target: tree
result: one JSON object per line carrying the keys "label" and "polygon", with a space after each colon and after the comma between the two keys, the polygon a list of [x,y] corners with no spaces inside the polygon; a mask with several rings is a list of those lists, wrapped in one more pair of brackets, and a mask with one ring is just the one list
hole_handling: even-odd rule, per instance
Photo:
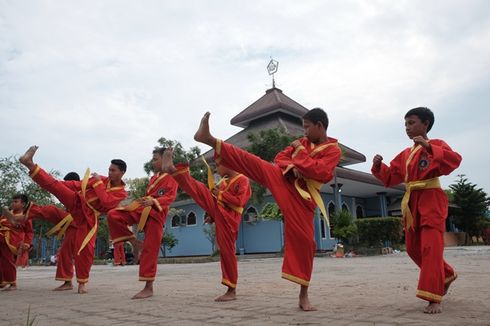
{"label": "tree", "polygon": [[333,234],[335,238],[340,239],[342,243],[346,244],[352,242],[352,240],[357,234],[357,227],[355,223],[353,217],[348,210],[343,209],[339,212],[334,214],[331,217],[335,226],[333,230]]}
{"label": "tree", "polygon": [[469,182],[465,175],[458,175],[459,179],[456,183],[449,186],[452,192],[452,202],[458,206],[453,210],[455,226],[466,232],[465,244],[468,244],[472,236],[481,236],[485,230],[485,226],[488,224],[488,220],[485,216],[488,210],[490,203],[490,199],[482,188],[477,188],[477,185]]}
{"label": "tree", "polygon": [[169,231],[165,231],[161,242],[160,249],[163,255],[163,257],[166,257],[166,251],[171,252],[172,248],[176,246],[179,242],[177,238]]}
{"label": "tree", "polygon": [[[272,162],[277,154],[292,142],[297,137],[289,135],[283,129],[277,128],[272,129],[262,130],[258,133],[260,134],[250,133],[247,137],[251,144],[245,149],[249,152],[258,156],[264,160]],[[263,202],[263,198],[267,190],[262,186],[254,182],[251,183],[252,193],[251,202],[259,205]]]}

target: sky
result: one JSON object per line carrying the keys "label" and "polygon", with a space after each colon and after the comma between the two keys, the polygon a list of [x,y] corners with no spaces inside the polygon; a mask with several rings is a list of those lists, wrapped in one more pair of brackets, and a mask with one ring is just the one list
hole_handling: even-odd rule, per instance
{"label": "sky", "polygon": [[286,95],[308,108],[321,107],[327,111],[330,119],[329,135],[366,156],[367,162],[350,167],[369,172],[373,155],[380,153],[387,163],[411,143],[405,134],[403,117],[411,107],[426,106],[434,111],[436,119],[429,137],[442,139],[463,156],[462,164],[456,171],[441,180],[445,188],[461,174],[490,193],[490,176],[488,172],[490,131],[490,1],[416,1],[355,1],[349,0],[327,1],[232,1],[115,1],[44,1],[0,0],[0,103],[1,129],[0,157],[20,155],[32,144],[40,146],[35,161],[48,170],[54,169],[64,173],[75,171],[82,175],[87,168],[105,175],[111,158],[122,158],[128,163],[127,178],[145,177],[143,166],[160,137],[180,141],[186,149],[198,145],[204,152],[210,148],[193,141],[193,135],[204,112],[211,111],[211,131],[224,140],[242,129],[229,125],[232,118],[264,94],[273,85],[266,68],[271,57],[280,62],[275,83]]}

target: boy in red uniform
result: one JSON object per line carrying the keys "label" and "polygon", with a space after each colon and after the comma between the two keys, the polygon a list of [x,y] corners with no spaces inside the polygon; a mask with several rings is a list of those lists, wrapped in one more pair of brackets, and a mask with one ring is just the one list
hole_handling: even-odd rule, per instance
{"label": "boy in red uniform", "polygon": [[236,242],[242,214],[243,210],[251,195],[251,190],[248,178],[220,164],[217,165],[217,172],[222,178],[218,186],[214,186],[214,181],[212,173],[208,173],[208,184],[210,189],[203,184],[192,178],[189,172],[188,164],[180,164],[174,166],[172,160],[173,149],[167,149],[164,154],[163,161],[163,168],[165,172],[170,173],[182,189],[192,197],[198,205],[202,207],[210,216],[209,222],[214,221],[216,224],[216,238],[220,251],[220,258],[222,274],[222,284],[228,287],[227,292],[214,300],[217,301],[230,301],[236,299],[236,288],[238,277],[238,271],[236,255]]}
{"label": "boy in red uniform", "polygon": [[12,197],[11,209],[10,213],[6,208],[2,209],[4,213],[0,219],[0,287],[6,287],[5,291],[12,291],[17,289],[16,284],[16,270],[15,257],[18,253],[19,245],[23,244],[25,250],[29,249],[32,241],[33,233],[31,221],[18,221],[17,218],[21,217],[28,204],[28,199],[26,195],[18,194]]}
{"label": "boy in red uniform", "polygon": [[374,156],[373,161],[372,172],[387,188],[404,182],[406,186],[406,192],[402,201],[402,211],[404,219],[405,236],[407,253],[420,268],[419,280],[416,297],[429,301],[429,305],[425,308],[424,313],[438,313],[442,311],[440,303],[449,286],[458,277],[452,267],[445,262],[443,256],[444,245],[443,236],[448,209],[448,202],[446,194],[441,188],[438,177],[449,174],[458,167],[461,161],[461,156],[450,148],[444,141],[437,139],[428,139],[427,133],[431,130],[434,122],[434,115],[430,109],[423,107],[418,107],[408,111],[405,117],[405,127],[408,137],[414,142],[413,146],[405,149],[392,160],[389,167],[382,162],[383,158],[378,154]]}
{"label": "boy in red uniform", "polygon": [[106,213],[111,209],[116,207],[127,195],[122,177],[126,170],[126,163],[118,159],[112,160],[109,169],[108,177],[100,176],[94,172],[91,177],[88,169],[82,181],[58,181],[32,161],[38,146],[33,146],[18,160],[28,168],[32,179],[42,188],[53,194],[65,207],[72,216],[77,226],[75,245],[76,254],[80,256],[75,262],[75,267],[77,272],[78,290],[80,294],[87,293],[86,286],[93,261],[96,235],[98,224],[98,218],[102,213]]}
{"label": "boy in red uniform", "polygon": [[[108,223],[110,236],[115,246],[119,242],[129,241],[135,250],[135,261],[140,261],[139,274],[139,281],[146,281],[145,288],[132,297],[132,299],[141,299],[153,296],[153,283],[155,279],[157,268],[157,261],[161,242],[163,235],[165,221],[169,206],[175,199],[178,186],[176,182],[166,173],[162,173],[162,156],[164,152],[165,148],[158,148],[153,151],[152,166],[154,174],[150,180],[146,190],[146,196],[139,199],[126,206],[114,209],[108,212]],[[135,235],[127,228],[134,224],[138,224],[138,230],[145,232],[145,238],[142,245]],[[141,256],[139,253],[142,246]]]}
{"label": "boy in red uniform", "polygon": [[314,254],[316,249],[313,220],[316,207],[324,208],[319,192],[320,185],[332,179],[334,170],[340,159],[341,152],[336,139],[327,137],[328,117],[322,109],[316,108],[306,113],[303,118],[303,124],[305,136],[294,141],[276,156],[273,164],[230,144],[224,142],[212,136],[209,130],[209,111],[204,115],[199,128],[194,137],[196,141],[204,143],[215,149],[215,161],[249,177],[269,189],[282,212],[284,217],[284,229],[285,235],[284,258],[282,270],[282,277],[300,285],[299,306],[304,311],[316,310],[309,302],[308,289],[312,271]]}
{"label": "boy in red uniform", "polygon": [[124,241],[123,241],[116,243],[113,245],[114,249],[114,255],[113,253],[114,259],[114,266],[120,265],[123,266],[126,264],[125,250],[124,247]]}

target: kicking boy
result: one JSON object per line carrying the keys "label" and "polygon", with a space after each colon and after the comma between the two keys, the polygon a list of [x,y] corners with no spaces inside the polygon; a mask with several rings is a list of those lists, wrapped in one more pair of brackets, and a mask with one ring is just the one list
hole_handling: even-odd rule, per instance
{"label": "kicking boy", "polygon": [[444,141],[437,139],[429,140],[427,134],[433,126],[434,118],[432,111],[424,107],[418,107],[408,111],[405,116],[405,127],[407,135],[414,142],[413,146],[405,149],[392,160],[389,167],[383,163],[383,157],[378,154],[374,156],[373,161],[372,172],[387,188],[404,182],[406,186],[406,192],[402,200],[402,211],[404,219],[405,237],[407,253],[420,268],[419,281],[416,296],[429,302],[424,313],[438,313],[442,311],[440,303],[449,286],[458,277],[452,267],[445,262],[443,256],[444,245],[443,236],[448,209],[448,199],[439,182],[439,176],[449,174],[458,167],[462,159],[460,155],[452,150]]}
{"label": "kicking boy", "polygon": [[80,256],[75,262],[79,294],[87,293],[86,286],[93,261],[96,235],[98,224],[98,218],[102,213],[106,213],[111,209],[117,207],[120,202],[126,198],[125,184],[122,179],[127,167],[124,161],[117,159],[112,160],[109,169],[108,177],[99,176],[96,172],[90,177],[88,169],[82,181],[58,181],[32,161],[38,146],[31,146],[22,157],[18,160],[28,168],[31,178],[42,188],[53,194],[65,207],[72,216],[77,226],[75,245],[76,254]]}
{"label": "kicking boy", "polygon": [[222,178],[218,185],[215,187],[212,173],[208,173],[208,184],[210,189],[203,184],[192,178],[189,172],[188,164],[179,164],[175,167],[172,160],[173,149],[167,149],[164,154],[163,159],[163,167],[164,171],[172,175],[182,189],[192,197],[198,205],[202,207],[209,215],[211,220],[216,223],[216,238],[220,251],[220,258],[222,274],[222,284],[228,287],[226,293],[216,298],[215,301],[230,301],[236,299],[236,288],[238,276],[237,260],[236,255],[236,242],[242,214],[243,210],[251,195],[251,190],[248,178],[226,167],[221,164],[217,164],[217,172]]}
{"label": "kicking boy", "polygon": [[332,179],[335,168],[339,162],[342,153],[335,138],[327,137],[328,119],[327,115],[322,109],[316,108],[306,113],[303,117],[303,125],[305,136],[294,141],[276,156],[273,164],[235,146],[226,143],[212,136],[209,129],[209,111],[205,114],[194,137],[196,141],[204,143],[215,149],[215,161],[249,177],[269,189],[282,212],[284,217],[284,229],[285,235],[284,258],[282,270],[282,277],[300,285],[299,306],[304,311],[317,310],[309,303],[308,290],[312,272],[314,254],[316,249],[313,220],[315,209],[318,205],[324,208],[319,191],[320,185]]}
{"label": "kicking boy", "polygon": [[21,194],[17,194],[12,197],[11,208],[11,212],[4,208],[2,209],[3,213],[0,219],[0,288],[6,287],[5,291],[12,291],[17,289],[16,284],[16,270],[15,257],[18,253],[19,244],[23,243],[25,249],[28,250],[31,244],[33,233],[31,221],[24,221],[23,217],[23,213],[28,204],[28,196]]}
{"label": "kicking boy", "polygon": [[[152,166],[154,174],[150,180],[146,190],[146,196],[139,199],[126,206],[111,210],[108,214],[108,223],[110,235],[115,247],[115,245],[120,242],[128,241],[133,245],[135,261],[140,263],[139,272],[139,281],[146,281],[145,288],[132,297],[132,299],[141,299],[153,296],[153,284],[157,270],[157,260],[164,229],[165,220],[167,215],[169,206],[175,199],[178,186],[176,182],[166,173],[162,173],[162,156],[164,152],[165,148],[158,148],[153,151]],[[143,244],[138,240],[128,227],[134,224],[138,224],[138,231],[144,231],[145,237]],[[141,255],[139,254],[142,246]]]}

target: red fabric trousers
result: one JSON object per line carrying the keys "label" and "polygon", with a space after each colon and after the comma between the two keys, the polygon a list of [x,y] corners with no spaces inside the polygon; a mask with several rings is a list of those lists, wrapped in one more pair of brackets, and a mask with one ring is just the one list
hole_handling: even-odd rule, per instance
{"label": "red fabric trousers", "polygon": [[[157,270],[157,263],[161,241],[163,236],[164,228],[163,221],[164,217],[160,215],[158,219],[154,218],[153,216],[149,216],[144,229],[145,237],[142,250],[140,255],[139,278],[140,281],[153,281],[155,278]],[[140,223],[141,210],[138,209],[132,212],[113,209],[108,212],[108,223],[110,235],[114,245],[119,242],[123,242],[136,236],[129,230],[129,226]]]}
{"label": "red fabric trousers", "polygon": [[238,277],[238,270],[236,254],[236,242],[240,225],[241,214],[217,204],[217,202],[207,187],[194,179],[187,172],[175,175],[174,178],[182,189],[193,198],[196,203],[201,207],[214,219],[216,226],[216,238],[220,251],[220,259],[222,274],[222,284],[232,288],[236,288]]}
{"label": "red fabric trousers", "polygon": [[222,142],[220,156],[222,160],[220,163],[252,179],[261,184],[270,190],[284,217],[284,232],[285,236],[284,255],[284,259],[282,269],[282,277],[301,285],[308,286],[310,281],[313,267],[313,259],[316,248],[316,244],[314,240],[314,227],[313,222],[314,212],[316,205],[302,198],[292,183],[284,177],[280,168],[250,153],[230,144]]}
{"label": "red fabric trousers", "polygon": [[426,226],[405,231],[406,245],[407,253],[411,258],[420,268],[419,282],[417,289],[417,297],[421,298],[428,301],[440,303],[444,294],[445,288],[445,284],[452,281],[457,276],[453,268],[444,261],[443,254],[444,246],[443,233],[439,230],[435,228]]}
{"label": "red fabric trousers", "polygon": [[125,265],[126,263],[125,253],[124,246],[124,241],[122,241],[114,244],[114,265]]}
{"label": "red fabric trousers", "polygon": [[16,281],[16,272],[15,257],[9,248],[3,236],[0,236],[0,284],[14,284]]}
{"label": "red fabric trousers", "polygon": [[24,268],[28,266],[29,264],[29,251],[27,250],[22,250],[22,252],[21,254],[17,256],[16,262],[16,266]]}

